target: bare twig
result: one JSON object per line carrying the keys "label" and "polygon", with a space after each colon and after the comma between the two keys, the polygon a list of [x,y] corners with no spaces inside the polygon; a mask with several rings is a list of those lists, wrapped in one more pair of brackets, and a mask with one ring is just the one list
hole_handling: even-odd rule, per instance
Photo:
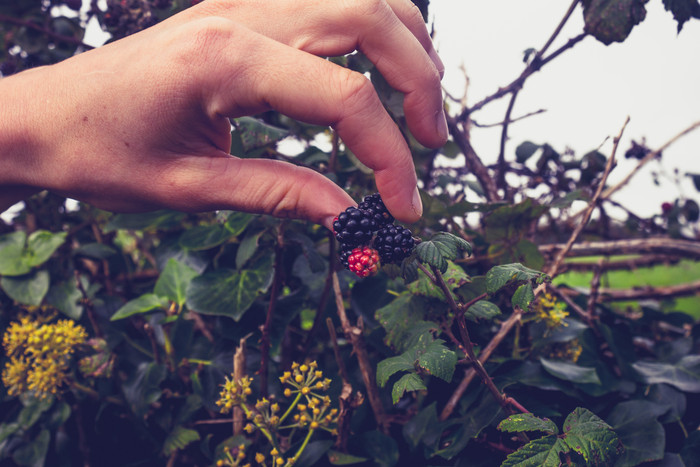
{"label": "bare twig", "polygon": [[268,367],[269,361],[270,339],[269,334],[273,316],[277,301],[277,297],[282,280],[282,257],[284,240],[283,233],[284,223],[280,223],[277,233],[277,240],[275,248],[275,252],[274,275],[270,293],[270,299],[265,322],[261,330],[260,349],[261,355],[260,370],[260,389],[261,397],[266,397],[268,394]]}
{"label": "bare twig", "polygon": [[650,152],[642,159],[638,163],[635,168],[628,173],[623,179],[615,185],[609,188],[602,194],[602,198],[606,199],[616,192],[628,183],[633,176],[645,165],[656,157],[662,152],[682,137],[700,127],[700,121],[697,121],[676,135],[656,150]]}
{"label": "bare twig", "polygon": [[476,121],[472,119],[471,122],[475,127],[482,128],[490,128],[495,127],[502,126],[507,123],[514,123],[539,114],[546,112],[546,109],[538,109],[538,110],[527,113],[518,117],[513,118],[499,122],[495,123],[483,124]]}
{"label": "bare twig", "polygon": [[689,283],[671,286],[647,286],[621,290],[615,289],[599,289],[599,302],[616,301],[625,301],[666,298],[695,295],[700,292],[700,281],[695,281]]}
{"label": "bare twig", "polygon": [[[239,345],[234,354],[233,361],[233,377],[234,381],[239,381],[246,376],[246,342],[250,334],[247,335],[239,340]],[[243,411],[240,407],[236,406],[233,409],[232,415],[233,435],[239,435],[242,433],[245,419],[245,415]]]}
{"label": "bare twig", "polygon": [[[621,240],[579,243],[571,246],[566,256],[626,255],[631,254],[662,254],[691,259],[700,259],[700,242],[660,237],[629,239]],[[552,255],[565,249],[567,245],[561,244],[539,245],[539,251],[546,255]]]}
{"label": "bare twig", "polygon": [[466,135],[466,130],[463,131],[459,126],[456,119],[448,116],[447,120],[450,133],[454,141],[460,149],[464,156],[467,169],[474,174],[484,191],[485,198],[489,201],[495,201],[499,199],[496,185],[488,170],[474,150]]}

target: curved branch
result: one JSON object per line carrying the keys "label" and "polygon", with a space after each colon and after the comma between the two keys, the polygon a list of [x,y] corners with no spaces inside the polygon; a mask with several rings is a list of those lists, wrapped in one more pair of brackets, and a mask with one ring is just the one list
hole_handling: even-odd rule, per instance
{"label": "curved branch", "polygon": [[[647,254],[677,256],[690,259],[700,259],[700,242],[660,237],[656,238],[630,239],[609,241],[589,242],[584,242],[572,245],[568,252],[567,256],[579,257],[584,256],[640,254]],[[562,244],[540,245],[539,251],[546,255],[554,255],[566,246]]]}

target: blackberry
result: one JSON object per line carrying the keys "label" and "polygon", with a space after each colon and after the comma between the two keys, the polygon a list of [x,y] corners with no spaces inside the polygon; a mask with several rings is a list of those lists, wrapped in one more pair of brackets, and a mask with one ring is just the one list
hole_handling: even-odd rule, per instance
{"label": "blackberry", "polygon": [[377,230],[377,224],[370,212],[354,207],[349,207],[334,220],[333,225],[335,236],[343,249],[349,249],[343,247],[353,247],[370,244],[374,231]]}
{"label": "blackberry", "polygon": [[393,263],[399,263],[405,258],[411,254],[414,246],[414,240],[410,231],[404,227],[391,224],[384,227],[378,231],[374,240],[373,245],[378,252],[382,262],[386,264]]}
{"label": "blackberry", "polygon": [[380,258],[377,251],[367,246],[366,246],[353,249],[348,257],[348,264],[347,268],[361,278],[367,277],[377,273],[380,264]]}
{"label": "blackberry", "polygon": [[360,204],[359,202],[358,208],[366,211],[370,213],[377,224],[377,228],[380,228],[393,222],[394,219],[385,206],[379,193],[377,193],[366,196]]}

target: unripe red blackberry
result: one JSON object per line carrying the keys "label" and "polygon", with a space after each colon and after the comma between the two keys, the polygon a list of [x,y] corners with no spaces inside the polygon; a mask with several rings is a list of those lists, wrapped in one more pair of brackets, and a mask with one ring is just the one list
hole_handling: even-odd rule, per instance
{"label": "unripe red blackberry", "polygon": [[378,192],[371,195],[366,196],[360,204],[359,202],[358,208],[366,211],[370,213],[377,224],[377,228],[380,228],[393,222],[394,219],[385,206]]}
{"label": "unripe red blackberry", "polygon": [[378,252],[380,256],[382,263],[386,264],[393,263],[399,263],[405,258],[411,254],[415,243],[410,230],[403,227],[391,224],[384,227],[378,231],[374,240],[373,245]]}
{"label": "unripe red blackberry", "polygon": [[377,251],[367,246],[353,249],[348,257],[348,269],[361,278],[368,277],[377,273],[380,265],[380,258]]}
{"label": "unripe red blackberry", "polygon": [[353,247],[370,244],[374,232],[378,227],[372,216],[369,212],[353,207],[349,207],[334,220],[333,225],[335,236],[341,245],[341,248],[346,247]]}

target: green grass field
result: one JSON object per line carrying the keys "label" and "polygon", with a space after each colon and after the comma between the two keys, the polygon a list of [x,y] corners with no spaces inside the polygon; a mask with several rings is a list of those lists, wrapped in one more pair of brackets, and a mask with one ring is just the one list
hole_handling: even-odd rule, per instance
{"label": "green grass field", "polygon": [[[627,270],[609,271],[601,276],[601,287],[613,289],[628,289],[641,286],[666,286],[677,285],[696,281],[700,279],[700,262],[685,260],[673,265],[659,265],[652,267]],[[664,308],[668,311],[682,311],[696,318],[700,318],[700,292],[694,296],[680,297],[675,298],[673,306]],[[566,284],[573,287],[589,288],[593,273],[585,272],[568,272],[555,278],[553,282],[557,284]],[[578,258],[571,261],[582,262],[597,262],[600,257],[589,257],[585,258]],[[617,305],[626,307],[634,304],[630,302],[616,302]],[[630,257],[611,257],[610,260],[618,260]]]}

